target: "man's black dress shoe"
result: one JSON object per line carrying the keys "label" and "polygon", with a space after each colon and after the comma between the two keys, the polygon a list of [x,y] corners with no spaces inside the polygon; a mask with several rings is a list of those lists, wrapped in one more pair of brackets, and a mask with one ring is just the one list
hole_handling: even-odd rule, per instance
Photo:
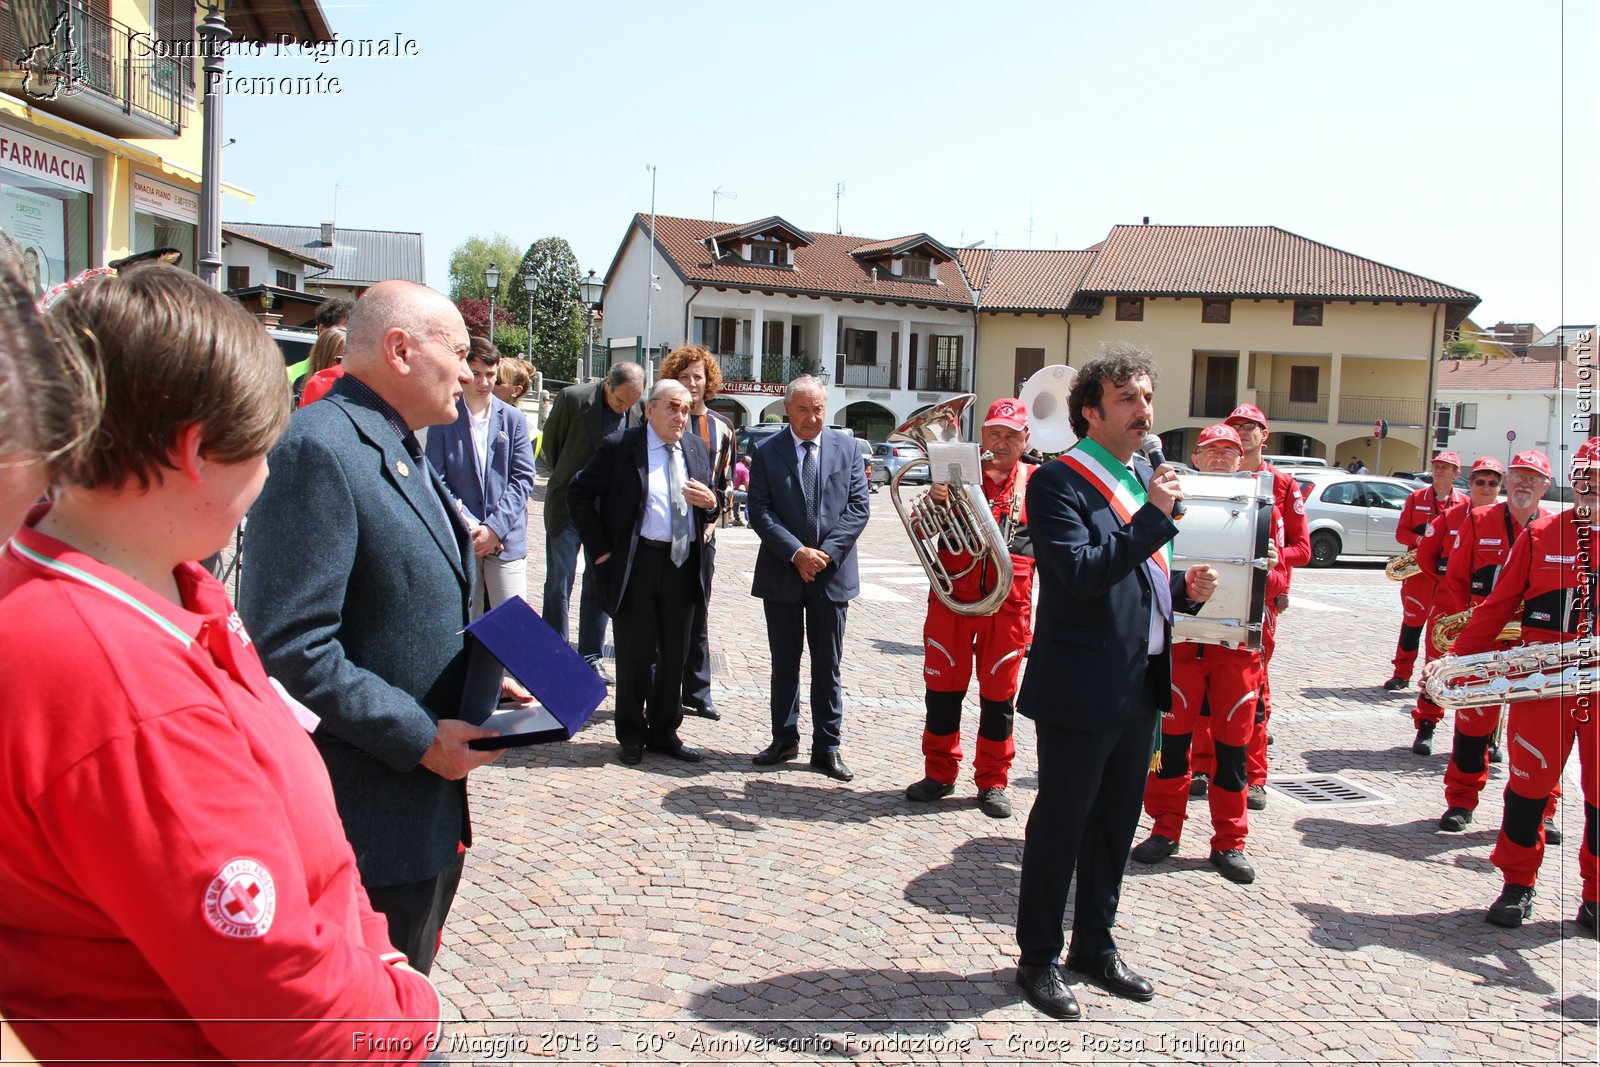
{"label": "man's black dress shoe", "polygon": [[1071,1021],[1078,1020],[1081,1016],[1080,1006],[1067,984],[1057,964],[1036,965],[1022,964],[1017,967],[1016,983],[1028,1002],[1038,1010],[1054,1018]]}
{"label": "man's black dress shoe", "polygon": [[1150,1001],[1155,994],[1151,983],[1128,968],[1122,960],[1119,954],[1115,952],[1095,960],[1075,960],[1069,956],[1066,962],[1067,969],[1083,976],[1106,991],[1115,995],[1138,1001]]}
{"label": "man's black dress shoe", "polygon": [[649,751],[659,753],[681,761],[694,763],[699,762],[704,758],[700,750],[684,745],[680,740],[666,743],[651,743],[646,746]]}
{"label": "man's black dress shoe", "polygon": [[828,776],[839,781],[848,782],[854,779],[854,773],[845,765],[840,754],[836,751],[813,754],[810,759],[810,766],[821,771]]}
{"label": "man's black dress shoe", "polygon": [[719,711],[712,705],[699,706],[691,705],[684,705],[684,714],[714,720],[720,720],[721,716]]}
{"label": "man's black dress shoe", "polygon": [[780,742],[774,742],[766,748],[756,754],[752,759],[752,763],[758,766],[769,766],[790,761],[798,757],[798,748],[794,745],[785,745]]}
{"label": "man's black dress shoe", "polygon": [[625,744],[620,746],[619,759],[622,764],[631,766],[640,764],[643,759],[643,746],[632,744]]}

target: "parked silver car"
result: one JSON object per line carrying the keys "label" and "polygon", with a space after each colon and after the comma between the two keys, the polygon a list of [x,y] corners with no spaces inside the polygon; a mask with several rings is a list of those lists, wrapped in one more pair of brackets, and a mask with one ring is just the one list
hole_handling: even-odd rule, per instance
{"label": "parked silver car", "polygon": [[[924,451],[916,445],[908,443],[882,442],[872,446],[873,461],[872,476],[875,482],[886,485],[902,467],[913,461],[927,459]],[[926,483],[929,479],[925,468],[906,476],[904,480],[907,484]]]}
{"label": "parked silver car", "polygon": [[1292,472],[1304,497],[1310,535],[1311,567],[1329,567],[1341,556],[1394,556],[1404,551],[1395,537],[1398,520],[1406,499],[1416,487],[1400,479],[1377,476],[1352,474],[1335,468],[1327,471],[1299,469]]}

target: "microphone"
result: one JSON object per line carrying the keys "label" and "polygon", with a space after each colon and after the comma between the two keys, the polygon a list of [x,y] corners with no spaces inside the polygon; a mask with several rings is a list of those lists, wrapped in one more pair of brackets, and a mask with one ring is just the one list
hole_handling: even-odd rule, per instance
{"label": "microphone", "polygon": [[[1146,435],[1141,446],[1141,451],[1153,468],[1158,468],[1166,462],[1159,436],[1152,433]],[[1182,518],[1186,510],[1183,502],[1179,500],[1174,502],[1171,515],[1174,520]]]}

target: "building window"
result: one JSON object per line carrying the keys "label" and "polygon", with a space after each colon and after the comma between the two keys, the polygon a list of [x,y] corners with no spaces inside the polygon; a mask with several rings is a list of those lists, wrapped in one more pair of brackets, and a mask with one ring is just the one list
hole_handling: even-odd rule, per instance
{"label": "building window", "polygon": [[877,332],[846,328],[844,341],[847,365],[877,365]]}
{"label": "building window", "polygon": [[227,289],[231,291],[248,287],[250,283],[249,278],[249,268],[245,266],[229,266],[227,270]]}
{"label": "building window", "polygon": [[719,318],[707,317],[695,317],[693,321],[693,328],[692,337],[693,343],[704,347],[713,354],[721,354],[719,344],[721,327]]}
{"label": "building window", "polygon": [[297,277],[292,273],[287,271],[279,270],[276,273],[276,283],[277,287],[290,290],[297,290]]}
{"label": "building window", "polygon": [[933,361],[928,387],[935,390],[958,391],[964,388],[962,381],[962,337],[958,335],[938,335],[930,337]]}
{"label": "building window", "polygon": [[748,254],[748,261],[753,264],[772,266],[788,266],[787,247],[780,241],[759,236],[753,237]]}
{"label": "building window", "polygon": [[923,280],[931,280],[934,276],[934,266],[931,258],[922,256],[905,256],[901,262],[901,276],[905,278]]}
{"label": "building window", "polygon": [[1118,297],[1116,305],[1116,321],[1143,321],[1144,299],[1140,297]]}
{"label": "building window", "polygon": [[1290,370],[1290,382],[1289,399],[1291,403],[1315,403],[1318,399],[1319,368],[1315,366],[1292,366]]}
{"label": "building window", "polygon": [[1319,301],[1294,301],[1294,307],[1293,324],[1299,326],[1321,326],[1323,322],[1323,303]]}
{"label": "building window", "polygon": [[1202,323],[1228,324],[1231,320],[1231,300],[1214,300],[1208,299],[1202,301]]}
{"label": "building window", "polygon": [[1014,395],[1019,395],[1023,384],[1044,365],[1045,352],[1043,348],[1019,347],[1015,349],[1014,366]]}

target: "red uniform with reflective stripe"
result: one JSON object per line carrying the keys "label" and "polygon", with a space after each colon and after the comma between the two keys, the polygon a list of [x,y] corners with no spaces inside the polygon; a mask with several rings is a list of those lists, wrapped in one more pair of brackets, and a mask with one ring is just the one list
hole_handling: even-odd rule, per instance
{"label": "red uniform with reflective stripe", "polygon": [[[1432,644],[1432,625],[1440,614],[1438,590],[1444,576],[1449,559],[1458,540],[1459,532],[1472,508],[1470,499],[1449,508],[1416,546],[1418,564],[1422,571],[1416,578],[1430,605],[1422,639],[1425,664],[1439,657]],[[1414,725],[1437,724],[1443,720],[1443,709],[1420,694],[1413,715]]]}
{"label": "red uniform with reflective stripe", "polygon": [[[0,554],[0,669],[5,678],[5,711],[0,717],[0,1004],[22,1040],[40,1060],[417,1060],[437,1027],[440,1000],[426,977],[394,964],[385,920],[371,910],[335,807],[326,769],[304,729],[273,689],[221,585],[195,563],[174,571],[184,606],[172,605],[130,578],[52,539],[25,528]],[[357,1029],[405,1045],[402,1052],[353,1037]]]}
{"label": "red uniform with reflective stripe", "polygon": [[[1600,697],[1593,693],[1512,703],[1506,745],[1510,770],[1506,816],[1491,858],[1509,884],[1534,885],[1543,858],[1544,836],[1539,805],[1518,805],[1514,816],[1510,793],[1534,802],[1553,794],[1575,741],[1579,749],[1586,830],[1580,837],[1579,860],[1583,901],[1600,901],[1600,862],[1592,846],[1600,811],[1600,731],[1595,704]],[[1514,545],[1492,591],[1476,607],[1470,623],[1451,648],[1454,655],[1468,655],[1498,648],[1497,636],[1504,624],[1521,613],[1523,645],[1595,638],[1594,570],[1600,561],[1600,532],[1580,521],[1574,508],[1553,515],[1536,518]],[[1510,825],[1515,816],[1526,825]]]}
{"label": "red uniform with reflective stripe", "polygon": [[[983,491],[1000,530],[1015,524],[1011,555],[1013,574],[1011,589],[997,611],[987,616],[966,616],[950,610],[930,592],[924,631],[926,689],[936,692],[966,692],[976,660],[980,699],[992,701],[1013,701],[1021,668],[1031,634],[1033,559],[1027,537],[1025,495],[1028,466],[1019,462],[1004,483],[983,477]],[[1006,787],[1015,749],[1011,736],[1002,740],[977,737],[974,773],[979,788]],[[924,730],[923,743],[927,776],[944,784],[956,781],[962,756],[959,726],[954,733],[936,734]],[[997,575],[987,563],[953,583],[953,595],[958,601],[973,602],[994,589]],[[941,553],[941,560],[951,574],[968,565],[972,560]]]}
{"label": "red uniform with reflective stripe", "polygon": [[[1455,488],[1442,501],[1436,496],[1433,486],[1429,485],[1418,489],[1408,496],[1402,508],[1396,530],[1396,539],[1404,548],[1416,550],[1427,536],[1429,531],[1450,509],[1467,502],[1467,497]],[[1424,567],[1423,572],[1402,582],[1400,591],[1404,625],[1420,626],[1426,623],[1437,578]],[[1407,665],[1406,677],[1414,663],[1414,654]]]}

